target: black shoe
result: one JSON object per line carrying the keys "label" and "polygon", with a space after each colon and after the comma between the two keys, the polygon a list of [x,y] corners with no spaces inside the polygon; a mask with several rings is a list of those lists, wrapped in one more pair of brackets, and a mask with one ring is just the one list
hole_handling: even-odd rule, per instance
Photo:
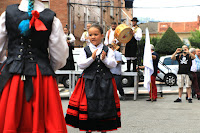
{"label": "black shoe", "polygon": [[197,99],[200,100],[200,97]]}
{"label": "black shoe", "polygon": [[192,99],[188,99],[188,103],[192,103]]}
{"label": "black shoe", "polygon": [[173,102],[182,102],[182,100],[178,98]]}
{"label": "black shoe", "polygon": [[188,100],[188,97],[186,97],[186,100]]}
{"label": "black shoe", "polygon": [[130,70],[126,70],[125,72],[130,72]]}
{"label": "black shoe", "polygon": [[[146,101],[151,101],[151,99],[147,99]],[[157,101],[157,99],[153,99],[152,101]]]}
{"label": "black shoe", "polygon": [[126,99],[126,97],[125,96],[121,96],[120,99],[121,100],[125,101]]}

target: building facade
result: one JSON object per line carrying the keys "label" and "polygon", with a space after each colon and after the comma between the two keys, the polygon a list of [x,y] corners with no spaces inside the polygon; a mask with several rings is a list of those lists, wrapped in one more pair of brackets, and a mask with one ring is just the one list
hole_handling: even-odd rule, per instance
{"label": "building facade", "polygon": [[188,38],[191,37],[191,31],[200,30],[200,16],[198,16],[197,19],[197,21],[191,22],[153,22],[143,23],[139,25],[141,28],[143,32],[143,36],[145,36],[146,32],[145,34],[145,28],[148,27],[149,31],[150,37],[160,37],[160,39],[165,31],[166,33],[166,30],[170,27],[175,31],[181,40],[187,44],[189,44]]}
{"label": "building facade", "polygon": [[[57,17],[60,19],[63,26],[68,25],[69,29],[70,29],[71,33],[73,33],[76,39],[76,40],[75,44],[78,46],[82,46],[82,42],[79,41],[81,37],[82,34],[86,28],[87,23],[98,23],[102,26],[104,30],[104,35],[106,32],[110,27],[111,22],[124,23],[131,26],[132,12],[134,11],[131,9],[125,9],[125,4],[124,0],[109,0],[111,1],[103,0],[39,0],[44,3],[47,8],[49,8],[55,12]],[[22,1],[20,0],[1,0],[0,3],[0,14],[4,12],[7,6],[13,4],[18,4]]]}

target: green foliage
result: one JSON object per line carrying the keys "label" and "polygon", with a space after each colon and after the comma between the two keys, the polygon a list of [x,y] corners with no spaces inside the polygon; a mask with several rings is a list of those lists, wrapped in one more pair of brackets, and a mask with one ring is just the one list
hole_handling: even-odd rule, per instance
{"label": "green foliage", "polygon": [[191,33],[192,35],[193,36],[187,39],[190,41],[191,46],[196,48],[200,48],[200,31],[198,30],[193,31]]}
{"label": "green foliage", "polygon": [[[137,49],[138,64],[141,65],[142,65],[142,62],[144,53],[145,41],[145,37],[141,37],[143,38],[139,41]],[[150,38],[150,43],[154,45],[155,47],[157,44],[160,40],[160,38],[158,37],[154,37]]]}
{"label": "green foliage", "polygon": [[158,43],[155,48],[156,52],[157,52],[161,55],[166,55],[174,53],[174,51],[178,48],[182,47],[183,43],[181,40],[171,27],[169,27],[162,37],[160,41]]}
{"label": "green foliage", "polygon": [[151,45],[152,43],[155,47],[157,45],[160,40],[160,38],[158,37],[154,37],[150,38]]}

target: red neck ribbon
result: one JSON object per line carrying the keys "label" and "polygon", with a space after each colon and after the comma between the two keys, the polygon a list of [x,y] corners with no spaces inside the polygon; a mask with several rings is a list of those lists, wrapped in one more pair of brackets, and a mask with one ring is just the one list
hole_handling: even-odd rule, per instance
{"label": "red neck ribbon", "polygon": [[42,21],[38,19],[40,15],[40,13],[38,11],[34,10],[32,12],[32,19],[30,21],[29,28],[34,27],[35,27],[36,31],[46,31],[47,29],[43,22]]}

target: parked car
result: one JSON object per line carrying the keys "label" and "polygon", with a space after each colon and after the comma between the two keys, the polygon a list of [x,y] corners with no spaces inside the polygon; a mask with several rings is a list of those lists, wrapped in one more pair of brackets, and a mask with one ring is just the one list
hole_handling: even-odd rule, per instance
{"label": "parked car", "polygon": [[159,64],[158,62],[158,67],[159,71],[158,69],[157,79],[162,80],[160,81],[164,81],[167,86],[172,86],[176,85],[177,79],[178,65],[178,61],[174,60],[171,59],[171,55],[168,55],[160,57]]}

